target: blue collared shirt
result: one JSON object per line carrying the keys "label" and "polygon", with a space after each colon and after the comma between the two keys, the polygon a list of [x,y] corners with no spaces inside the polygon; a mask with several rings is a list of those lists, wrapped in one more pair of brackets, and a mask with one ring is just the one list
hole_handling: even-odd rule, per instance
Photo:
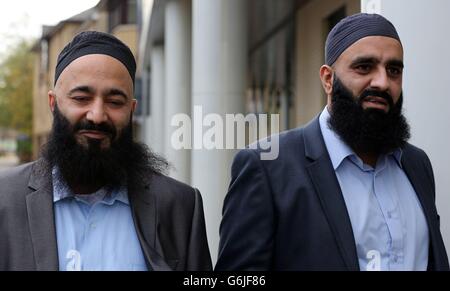
{"label": "blue collared shirt", "polygon": [[380,270],[384,271],[393,270],[426,270],[428,265],[429,240],[427,223],[415,191],[404,171],[401,162],[402,150],[398,149],[387,155],[380,156],[375,168],[365,164],[354,152],[351,148],[344,143],[335,132],[330,129],[327,122],[330,116],[326,107],[320,116],[320,126],[331,161],[341,188],[349,215],[355,238],[357,253],[361,270]]}
{"label": "blue collared shirt", "polygon": [[54,209],[59,261],[59,269],[68,271],[85,270],[147,270],[145,259],[137,235],[133,221],[126,187],[110,192],[102,189],[90,195],[74,195],[67,186],[59,180],[55,170],[53,176]]}

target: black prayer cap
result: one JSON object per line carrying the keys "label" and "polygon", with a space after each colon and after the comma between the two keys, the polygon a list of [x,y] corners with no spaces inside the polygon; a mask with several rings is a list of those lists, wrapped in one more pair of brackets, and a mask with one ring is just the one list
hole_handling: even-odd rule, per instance
{"label": "black prayer cap", "polygon": [[106,33],[94,31],[85,31],[76,35],[71,42],[66,45],[58,57],[55,73],[54,85],[56,83],[63,70],[73,61],[83,56],[93,54],[101,54],[108,55],[118,60],[124,64],[128,71],[134,83],[135,79],[136,67],[135,59],[129,47],[117,38],[112,35]]}
{"label": "black prayer cap", "polygon": [[345,18],[338,23],[331,31],[328,36],[326,43],[325,54],[326,64],[330,66],[333,65],[342,53],[353,44],[364,37],[373,36],[382,36],[394,38],[401,43],[400,38],[395,28],[391,22],[384,17],[378,14],[359,13]]}

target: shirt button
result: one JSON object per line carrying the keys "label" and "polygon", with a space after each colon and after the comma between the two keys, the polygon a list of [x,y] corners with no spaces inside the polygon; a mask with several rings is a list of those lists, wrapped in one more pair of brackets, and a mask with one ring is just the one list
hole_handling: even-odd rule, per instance
{"label": "shirt button", "polygon": [[388,212],[388,219],[392,219],[392,215],[391,212]]}
{"label": "shirt button", "polygon": [[93,230],[94,229],[96,228],[96,224],[95,223],[91,223],[90,226]]}
{"label": "shirt button", "polygon": [[394,255],[393,260],[396,264],[398,261],[398,256],[396,255]]}

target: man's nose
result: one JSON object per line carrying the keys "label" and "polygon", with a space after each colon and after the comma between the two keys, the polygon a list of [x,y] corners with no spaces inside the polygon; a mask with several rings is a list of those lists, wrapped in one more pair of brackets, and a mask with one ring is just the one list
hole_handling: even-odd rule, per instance
{"label": "man's nose", "polygon": [[380,69],[376,71],[373,76],[371,82],[371,88],[381,91],[386,92],[384,91],[388,91],[390,84],[388,75],[385,69]]}
{"label": "man's nose", "polygon": [[101,100],[96,100],[91,106],[86,116],[87,120],[91,121],[95,124],[100,124],[108,120],[107,115],[104,106],[104,102]]}

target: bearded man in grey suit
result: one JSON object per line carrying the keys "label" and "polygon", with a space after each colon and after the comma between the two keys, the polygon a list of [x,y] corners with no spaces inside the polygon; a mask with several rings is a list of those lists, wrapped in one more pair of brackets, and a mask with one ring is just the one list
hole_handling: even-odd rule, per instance
{"label": "bearded man in grey suit", "polygon": [[84,32],[77,35],[64,49],[59,56],[56,68],[54,90],[49,92],[49,103],[54,119],[51,133],[40,160],[0,173],[0,270],[211,270],[211,260],[207,241],[201,195],[197,190],[165,176],[167,162],[154,154],[144,145],[133,141],[132,118],[137,103],[133,96],[136,65],[132,52],[123,42],[108,34],[97,32]]}

